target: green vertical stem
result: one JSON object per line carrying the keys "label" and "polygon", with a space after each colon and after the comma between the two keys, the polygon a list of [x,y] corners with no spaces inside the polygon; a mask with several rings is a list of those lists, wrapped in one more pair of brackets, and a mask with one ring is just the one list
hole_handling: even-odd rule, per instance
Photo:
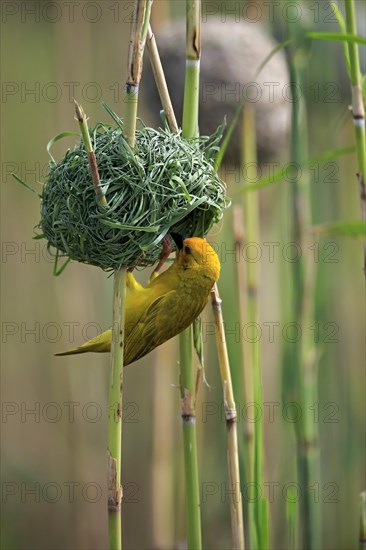
{"label": "green vertical stem", "polygon": [[[350,65],[350,72],[352,88],[352,103],[353,115],[355,123],[356,136],[358,160],[359,170],[365,181],[366,173],[366,151],[365,120],[365,114],[364,103],[362,95],[362,76],[360,68],[360,64],[358,46],[357,42],[348,42],[348,46]],[[357,31],[355,11],[355,4],[354,0],[347,0],[345,3],[347,33],[356,35]]]}
{"label": "green vertical stem", "polygon": [[[254,399],[253,394],[254,387],[253,378],[253,371],[248,348],[248,343],[245,338],[240,338],[240,355],[242,374],[240,381],[241,389],[240,394],[244,400],[244,406],[248,403],[253,403]],[[244,418],[244,439],[242,447],[242,457],[244,464],[245,478],[246,482],[252,482],[254,478],[254,423],[249,421],[249,417]],[[237,294],[239,309],[239,322],[241,327],[245,327],[247,323],[246,316],[247,291],[246,286],[246,266],[243,261],[236,261],[237,289]],[[243,204],[235,204],[233,207],[233,223],[235,246],[237,257],[241,259],[245,244],[244,213]]]}
{"label": "green vertical stem", "polygon": [[113,303],[113,323],[111,355],[111,364],[109,398],[108,446],[108,513],[109,550],[118,550],[122,548],[121,504],[122,496],[121,473],[122,415],[123,366],[125,297],[126,287],[126,269],[121,269],[114,274]]}
{"label": "green vertical stem", "polygon": [[[259,338],[254,338],[253,342],[245,341],[244,379],[249,383],[253,384],[252,388],[247,388],[247,396],[252,396],[258,408],[262,411],[262,381]],[[252,326],[256,335],[255,331],[258,326],[259,316],[258,293],[260,272],[258,261],[247,261],[246,266],[246,301],[245,320],[248,327]],[[257,498],[251,506],[254,512],[250,516],[250,543],[255,548],[267,548],[268,538],[267,503],[264,498]],[[242,162],[244,166],[256,165],[257,161],[256,150],[256,138],[255,113],[253,109],[245,107],[243,114],[242,139]],[[244,232],[246,243],[255,243],[258,247],[260,239],[258,193],[248,193],[243,195],[243,205],[245,225]],[[254,435],[253,448],[248,450],[253,454],[249,463],[252,467],[250,481],[255,483],[254,487],[259,491],[263,491],[263,424],[261,414],[254,424]]]}
{"label": "green vertical stem", "polygon": [[[126,288],[126,269],[122,268],[114,273],[113,307],[113,322],[111,356],[111,367],[109,397],[108,450],[108,518],[109,550],[122,550],[122,528],[121,513],[122,487],[121,483],[122,475],[121,447],[122,441],[122,409],[124,333],[125,302]],[[139,86],[142,72],[142,59],[149,23],[151,0],[135,0],[135,9],[131,29],[131,36],[128,57],[128,75],[126,85],[124,126],[124,135],[132,150],[135,145],[135,136]]]}
{"label": "green vertical stem", "polygon": [[[247,293],[246,286],[246,265],[244,261],[245,234],[243,208],[243,204],[234,204],[232,208],[233,233],[235,245],[236,257],[235,268],[236,266],[236,288],[237,294],[239,326],[243,328],[247,325],[246,316]],[[237,381],[235,388],[237,392],[236,396],[240,404],[240,409],[244,409],[250,403],[254,403],[253,389],[254,391],[253,374],[248,355],[248,342],[243,336],[240,340],[240,347],[239,356],[235,360],[238,366]],[[254,464],[254,423],[249,421],[248,415],[243,419],[244,425],[241,431],[241,436],[239,439],[239,451],[241,474],[244,484],[252,483],[254,478],[253,472]],[[253,540],[249,546],[249,542],[252,538],[251,534],[256,531],[253,518],[249,519],[249,504],[244,507],[244,525],[246,526],[247,546],[254,548]],[[235,342],[231,345],[237,347],[237,343]],[[229,346],[229,352],[233,353]]]}
{"label": "green vertical stem", "polygon": [[[202,548],[201,524],[197,451],[195,401],[197,386],[197,379],[194,373],[192,339],[192,326],[179,335],[180,377],[181,401],[181,413],[183,429],[183,452],[186,494],[187,526],[187,548],[193,550]],[[162,105],[166,115],[171,131],[177,133],[178,127],[169,94],[154,35],[149,26],[147,34],[147,45],[154,76]],[[191,81],[192,71],[186,78],[186,83],[184,99],[184,109],[191,114],[185,117],[185,121],[183,125],[183,134],[186,138],[197,134],[198,128],[197,120],[198,114],[198,103],[199,61],[196,66],[193,86]],[[187,6],[187,35],[192,32],[192,25],[199,28],[200,20],[195,14],[192,20],[192,5]],[[197,15],[201,12],[199,2],[195,2],[194,11]]]}
{"label": "green vertical stem", "polygon": [[[202,548],[199,480],[198,475],[198,462],[197,458],[195,400],[195,378],[193,365],[192,326],[179,334],[180,371],[181,404],[183,431],[187,521],[187,544],[188,550],[198,550]],[[196,136],[198,131],[199,71],[200,47],[200,18],[201,4],[200,0],[186,0],[186,54],[187,58],[183,112],[183,124],[182,133],[185,138]]]}
{"label": "green vertical stem", "polygon": [[186,65],[183,112],[183,120],[182,125],[183,137],[192,137],[198,135],[198,120],[199,90],[200,58],[201,40],[200,31],[201,11],[201,0],[186,0]]}
{"label": "green vertical stem", "polygon": [[[123,363],[123,353],[124,339],[123,335],[124,323],[124,310],[126,279],[126,271],[122,269],[115,274],[113,296],[113,333],[111,353],[111,365],[109,399],[108,442],[108,516],[109,550],[120,550],[122,546],[121,521],[121,505],[122,495],[121,472],[122,409]],[[108,206],[100,183],[98,167],[91,142],[85,114],[81,106],[74,100],[76,113],[86,150],[88,155],[92,178],[98,203],[103,207]]]}
{"label": "green vertical stem", "polygon": [[195,404],[194,400],[195,392],[195,378],[193,365],[192,342],[192,326],[182,332],[179,338],[180,370],[181,406],[181,411],[183,427],[183,444],[185,475],[187,519],[187,546],[189,550],[194,550],[202,548],[201,537],[201,524],[198,468],[196,434],[196,425]]}
{"label": "green vertical stem", "polygon": [[[299,178],[291,183],[292,229],[291,241],[297,244],[301,252],[299,260],[291,264],[292,292],[292,321],[297,322],[302,329],[300,341],[291,345],[293,348],[291,368],[296,375],[295,388],[295,395],[298,401],[302,415],[298,422],[294,423],[297,445],[297,467],[299,483],[302,491],[302,497],[299,503],[303,550],[315,550],[321,547],[320,527],[321,523],[321,510],[319,504],[315,502],[313,491],[315,484],[320,487],[320,461],[318,445],[318,424],[315,423],[310,411],[317,401],[318,389],[318,356],[312,333],[309,329],[314,323],[314,303],[316,276],[316,265],[311,254],[310,228],[311,224],[311,199],[309,173],[304,167],[304,161],[308,156],[308,144],[306,114],[306,107],[303,97],[298,98],[298,90],[306,87],[305,73],[306,67],[298,62],[303,56],[296,57],[295,47],[291,46],[289,52],[290,77],[292,97],[296,98],[292,104],[291,161],[298,169]],[[289,23],[289,35],[295,37],[297,28]]]}
{"label": "green vertical stem", "polygon": [[[366,221],[366,145],[365,116],[364,99],[362,95],[362,76],[360,68],[358,45],[354,42],[347,42],[350,65],[350,74],[352,89],[352,110],[354,122],[357,153],[357,157],[358,171],[357,176],[360,189],[361,209],[362,219]],[[347,33],[353,34],[357,34],[356,18],[355,11],[355,4],[354,0],[345,0],[346,18],[346,27]],[[364,272],[366,277],[366,239],[364,242]]]}
{"label": "green vertical stem", "polygon": [[298,504],[296,501],[296,495],[293,495],[293,499],[288,499],[286,503],[286,517],[288,529],[289,546],[289,550],[297,550],[297,524]]}
{"label": "green vertical stem", "polygon": [[183,121],[182,127],[183,131],[183,137],[190,137],[198,135],[198,101],[199,79],[199,60],[193,60],[187,59],[185,85],[185,96],[188,100],[184,102]]}
{"label": "green vertical stem", "polygon": [[135,6],[131,26],[130,42],[128,56],[128,74],[126,84],[124,124],[124,135],[131,148],[134,148],[139,87],[142,73],[143,55],[146,40],[149,28],[149,23],[152,0],[135,0]]}
{"label": "green vertical stem", "polygon": [[[172,452],[174,444],[172,437],[167,436],[165,442],[161,442],[161,430],[168,432],[170,428],[170,415],[166,412],[171,406],[170,396],[166,392],[162,397],[157,389],[161,387],[161,373],[154,372],[154,379],[153,397],[154,405],[154,416],[160,421],[155,423],[153,441],[153,468],[155,472],[153,480],[152,501],[153,516],[152,520],[153,526],[153,542],[154,546],[167,547],[172,546],[177,515],[181,516],[179,508],[180,502],[176,501],[175,510],[172,504],[173,495],[169,483],[162,487],[162,476],[166,479],[167,474],[174,476],[174,467],[181,471],[178,464],[174,461]],[[160,99],[170,130],[174,133],[178,133],[179,129],[171,101],[154,34],[149,25],[146,44],[153,72]],[[197,480],[190,483],[190,487],[198,484],[198,470],[194,474]],[[200,538],[199,534],[191,532],[190,539]],[[190,466],[188,476],[194,471],[195,463]],[[189,465],[191,457],[187,457],[185,464]],[[156,353],[165,355],[159,347]],[[186,428],[187,435],[191,428]],[[185,447],[188,452],[189,444]],[[198,502],[195,506],[200,506]],[[195,493],[192,498],[196,497]]]}

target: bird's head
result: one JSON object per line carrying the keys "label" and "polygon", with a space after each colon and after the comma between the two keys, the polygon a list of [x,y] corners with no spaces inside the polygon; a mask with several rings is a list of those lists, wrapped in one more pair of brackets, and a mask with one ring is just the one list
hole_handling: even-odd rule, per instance
{"label": "bird's head", "polygon": [[178,247],[179,251],[177,262],[180,268],[187,272],[187,275],[194,276],[199,274],[201,277],[206,278],[212,282],[212,286],[218,279],[220,274],[220,264],[219,259],[215,251],[206,240],[198,237],[193,237],[184,239],[180,238],[176,235],[172,235]]}

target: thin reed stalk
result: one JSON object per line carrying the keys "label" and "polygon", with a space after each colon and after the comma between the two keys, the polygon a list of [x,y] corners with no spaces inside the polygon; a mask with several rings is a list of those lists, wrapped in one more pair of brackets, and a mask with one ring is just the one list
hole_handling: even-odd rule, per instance
{"label": "thin reed stalk", "polygon": [[123,373],[124,331],[125,300],[126,284],[126,269],[121,269],[114,274],[113,303],[113,331],[111,353],[111,364],[109,398],[108,408],[109,412],[108,433],[108,516],[109,550],[120,550],[122,546],[121,502],[123,493],[121,482],[121,456],[122,434],[122,407]]}
{"label": "thin reed stalk", "polygon": [[[247,390],[247,398],[253,397],[253,401],[259,408],[263,407],[260,350],[259,338],[254,337],[252,341],[247,340],[244,344],[245,359],[244,364],[244,378],[247,384],[253,384]],[[244,315],[246,326],[258,327],[259,318],[258,292],[260,273],[258,261],[247,261],[246,266],[246,303]],[[252,505],[253,513],[249,514],[250,536],[250,543],[252,548],[267,548],[268,542],[267,500],[258,497]],[[259,493],[263,488],[263,424],[261,414],[254,424],[254,440],[252,448],[247,451],[253,454],[247,460],[252,470],[248,473],[249,481],[253,483]],[[242,162],[244,166],[257,165],[255,115],[253,108],[245,107],[243,112],[242,139]],[[245,242],[259,244],[260,238],[258,193],[248,193],[243,195],[244,227]]]}
{"label": "thin reed stalk", "polygon": [[[294,344],[291,369],[296,373],[295,394],[304,413],[298,422],[294,423],[297,445],[297,466],[299,481],[303,496],[300,503],[300,519],[302,530],[302,549],[313,550],[321,547],[320,535],[321,511],[314,500],[311,488],[315,482],[320,484],[320,463],[318,445],[318,424],[314,422],[309,412],[314,403],[317,402],[318,388],[317,380],[318,376],[317,367],[318,359],[311,331],[304,331],[300,342]],[[314,302],[316,275],[316,265],[311,254],[310,229],[311,223],[311,202],[309,172],[304,168],[301,178],[291,184],[292,222],[292,230],[291,241],[297,244],[302,253],[299,261],[291,264],[292,302],[292,321],[296,321],[302,327],[310,327],[314,321]],[[298,98],[292,105],[291,159],[295,166],[304,166],[304,161],[307,157],[308,140],[307,135],[306,106],[303,98]],[[289,54],[290,76],[293,97],[297,96],[297,89],[305,89],[305,66],[297,64],[294,47],[290,47]],[[289,35],[293,37],[298,30],[289,24]]]}
{"label": "thin reed stalk", "polygon": [[[121,504],[123,492],[121,483],[122,469],[121,453],[122,449],[123,371],[125,299],[126,291],[126,269],[122,268],[114,273],[113,306],[113,323],[111,353],[111,367],[109,397],[108,450],[108,518],[109,550],[120,550],[122,546],[122,535]],[[142,69],[142,57],[149,23],[151,0],[136,0],[133,21],[131,25],[131,37],[128,58],[128,74],[126,86],[126,98],[124,118],[124,130],[126,139],[132,150],[135,145],[135,139],[138,93]]]}
{"label": "thin reed stalk", "polygon": [[[233,207],[233,232],[236,255],[235,267],[236,267],[236,284],[238,307],[238,318],[240,327],[244,327],[247,325],[246,316],[247,292],[246,275],[246,265],[243,260],[244,256],[245,236],[243,206],[242,204],[235,204]],[[247,404],[254,402],[254,391],[253,374],[247,351],[247,341],[243,336],[240,340],[240,357],[237,359],[238,363],[238,378],[237,398],[243,410]],[[240,466],[242,478],[245,484],[252,483],[254,478],[253,470],[254,466],[254,424],[250,420],[248,415],[245,415],[244,421],[244,427],[239,438],[239,450]],[[253,515],[249,516],[250,503],[246,506],[244,502],[244,521],[247,544],[247,547],[252,539],[251,533],[256,532]],[[250,545],[254,548],[254,544]]]}
{"label": "thin reed stalk", "polygon": [[240,482],[238,445],[237,434],[237,415],[228,356],[221,304],[222,304],[216,283],[211,293],[211,301],[213,309],[215,324],[216,343],[219,361],[221,378],[223,389],[223,395],[227,435],[228,476],[230,489],[230,508],[231,518],[232,548],[236,550],[244,550],[245,546],[244,535],[243,510],[242,498]]}
{"label": "thin reed stalk", "polygon": [[[247,322],[246,318],[247,288],[246,264],[242,261],[245,242],[244,213],[243,205],[236,203],[233,207],[233,231],[237,258],[236,265],[237,288],[239,309],[239,319],[240,327],[246,326]],[[248,340],[242,337],[240,340],[242,360],[243,380],[243,396],[244,402],[242,406],[248,403],[253,403],[254,399],[254,394],[253,371],[252,371],[249,352],[247,344]],[[245,440],[245,474],[249,482],[253,480],[254,454],[254,431],[253,422],[250,422],[248,417],[245,418],[244,438]]]}
{"label": "thin reed stalk", "polygon": [[[349,67],[352,89],[352,109],[355,131],[358,170],[357,177],[360,189],[361,207],[362,220],[366,220],[366,143],[364,99],[362,93],[362,74],[360,68],[359,52],[357,42],[347,42],[349,57]],[[347,0],[345,3],[346,17],[346,25],[347,33],[352,34],[357,34],[357,30],[355,8],[355,4],[354,0]],[[364,264],[363,269],[366,277],[366,239],[364,242]]]}
{"label": "thin reed stalk", "polygon": [[149,25],[147,41],[147,46],[154,76],[161,102],[164,111],[166,115],[169,126],[172,132],[177,133],[179,132],[178,126],[168,90],[165,77],[157,47],[155,37]]}
{"label": "thin reed stalk", "polygon": [[75,107],[76,117],[78,121],[82,136],[88,156],[92,179],[98,203],[102,206],[107,206],[107,203],[103,189],[100,182],[99,172],[95,155],[92,145],[89,132],[87,121],[84,110],[78,102],[74,98],[74,103]]}
{"label": "thin reed stalk", "polygon": [[[200,499],[196,437],[195,392],[195,379],[193,362],[192,325],[180,334],[179,339],[180,372],[181,406],[182,415],[186,497],[187,523],[187,544],[188,550],[198,550],[202,549]],[[186,0],[186,54],[187,58],[184,96],[182,133],[185,138],[196,136],[198,131],[199,73],[200,49],[200,22],[201,4],[200,0]]]}

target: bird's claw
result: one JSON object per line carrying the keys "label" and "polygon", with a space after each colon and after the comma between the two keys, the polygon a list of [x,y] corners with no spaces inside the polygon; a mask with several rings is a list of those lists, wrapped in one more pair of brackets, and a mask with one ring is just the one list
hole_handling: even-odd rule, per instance
{"label": "bird's claw", "polygon": [[168,236],[165,236],[162,240],[162,242],[163,248],[159,258],[159,261],[151,276],[151,279],[156,277],[160,272],[166,260],[169,256],[171,253],[173,249],[171,242]]}

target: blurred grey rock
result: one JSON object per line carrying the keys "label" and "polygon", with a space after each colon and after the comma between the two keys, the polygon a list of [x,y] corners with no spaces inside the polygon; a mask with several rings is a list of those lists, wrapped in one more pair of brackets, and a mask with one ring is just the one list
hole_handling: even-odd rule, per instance
{"label": "blurred grey rock", "polygon": [[[259,159],[262,162],[276,157],[287,147],[290,123],[291,109],[289,79],[285,56],[282,51],[276,53],[262,70],[259,76],[255,78],[256,70],[277,44],[260,23],[255,23],[212,20],[202,24],[202,45],[200,91],[200,113],[199,118],[200,134],[212,134],[226,116],[229,124],[243,97],[255,108],[257,124],[257,136]],[[157,28],[155,35],[173,105],[179,124],[181,123],[184,86],[185,60],[185,22],[181,20]],[[159,123],[160,102],[148,59],[146,58],[141,89],[141,98]],[[236,163],[239,159],[240,127],[239,123],[232,137],[226,157],[227,161]]]}

